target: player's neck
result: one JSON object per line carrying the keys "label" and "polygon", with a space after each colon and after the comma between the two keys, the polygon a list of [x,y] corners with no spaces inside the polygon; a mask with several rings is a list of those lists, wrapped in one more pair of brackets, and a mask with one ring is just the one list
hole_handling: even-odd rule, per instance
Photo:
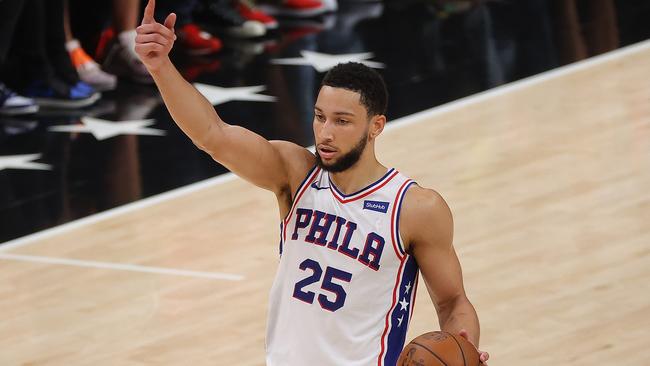
{"label": "player's neck", "polygon": [[350,168],[342,172],[330,173],[330,177],[338,190],[345,194],[352,194],[362,189],[375,182],[385,175],[387,168],[377,161],[373,154],[366,159],[362,158],[354,165]]}

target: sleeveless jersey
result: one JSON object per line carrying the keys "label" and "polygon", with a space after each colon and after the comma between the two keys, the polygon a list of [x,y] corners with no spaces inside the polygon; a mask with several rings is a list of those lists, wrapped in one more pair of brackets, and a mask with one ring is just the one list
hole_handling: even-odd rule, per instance
{"label": "sleeveless jersey", "polygon": [[327,172],[314,166],[297,190],[291,210],[281,225],[280,258],[279,267],[271,290],[266,342],[266,360],[268,366],[341,366],[395,365],[403,347],[416,293],[418,269],[415,259],[405,251],[399,234],[400,205],[407,190],[414,182],[391,168],[382,178],[358,192],[346,196],[336,188]]}

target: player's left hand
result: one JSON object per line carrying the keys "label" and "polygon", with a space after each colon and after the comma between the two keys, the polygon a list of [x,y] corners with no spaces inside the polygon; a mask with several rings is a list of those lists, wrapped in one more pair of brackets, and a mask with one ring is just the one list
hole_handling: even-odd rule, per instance
{"label": "player's left hand", "polygon": [[[489,354],[480,350],[477,349],[479,353],[481,364],[487,366],[487,363],[486,363],[489,358]],[[465,329],[461,329],[459,333],[459,335],[466,339],[467,340],[473,345],[476,347],[473,342],[469,339],[468,333]]]}

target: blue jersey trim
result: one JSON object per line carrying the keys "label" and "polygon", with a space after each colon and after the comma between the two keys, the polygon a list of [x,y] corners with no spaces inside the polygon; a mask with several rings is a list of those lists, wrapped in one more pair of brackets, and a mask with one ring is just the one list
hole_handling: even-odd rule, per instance
{"label": "blue jersey trim", "polygon": [[402,254],[405,254],[405,250],[401,240],[401,237],[399,227],[400,216],[403,199],[408,189],[416,182],[412,181],[408,183],[402,192],[400,197],[398,201],[398,204],[396,216],[395,221],[396,219],[396,233],[395,233],[398,246],[398,248]]}
{"label": "blue jersey trim", "polygon": [[328,179],[330,183],[330,185],[338,194],[344,198],[349,198],[364,192],[379,184],[394,172],[395,170],[396,169],[392,168],[388,170],[386,174],[381,177],[380,179],[360,190],[354,193],[347,195],[341,192],[335,185],[332,181],[331,178],[328,172]]}
{"label": "blue jersey trim", "polygon": [[279,251],[279,256],[281,257],[283,253],[283,246],[284,242],[283,239],[284,225],[284,221],[280,223],[280,232]]}

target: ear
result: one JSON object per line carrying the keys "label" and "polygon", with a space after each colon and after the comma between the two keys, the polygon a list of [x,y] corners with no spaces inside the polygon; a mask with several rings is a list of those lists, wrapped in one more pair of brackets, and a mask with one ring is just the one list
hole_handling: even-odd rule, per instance
{"label": "ear", "polygon": [[371,118],[369,130],[369,136],[371,139],[375,139],[382,132],[384,128],[386,123],[386,119],[385,115],[376,115]]}

